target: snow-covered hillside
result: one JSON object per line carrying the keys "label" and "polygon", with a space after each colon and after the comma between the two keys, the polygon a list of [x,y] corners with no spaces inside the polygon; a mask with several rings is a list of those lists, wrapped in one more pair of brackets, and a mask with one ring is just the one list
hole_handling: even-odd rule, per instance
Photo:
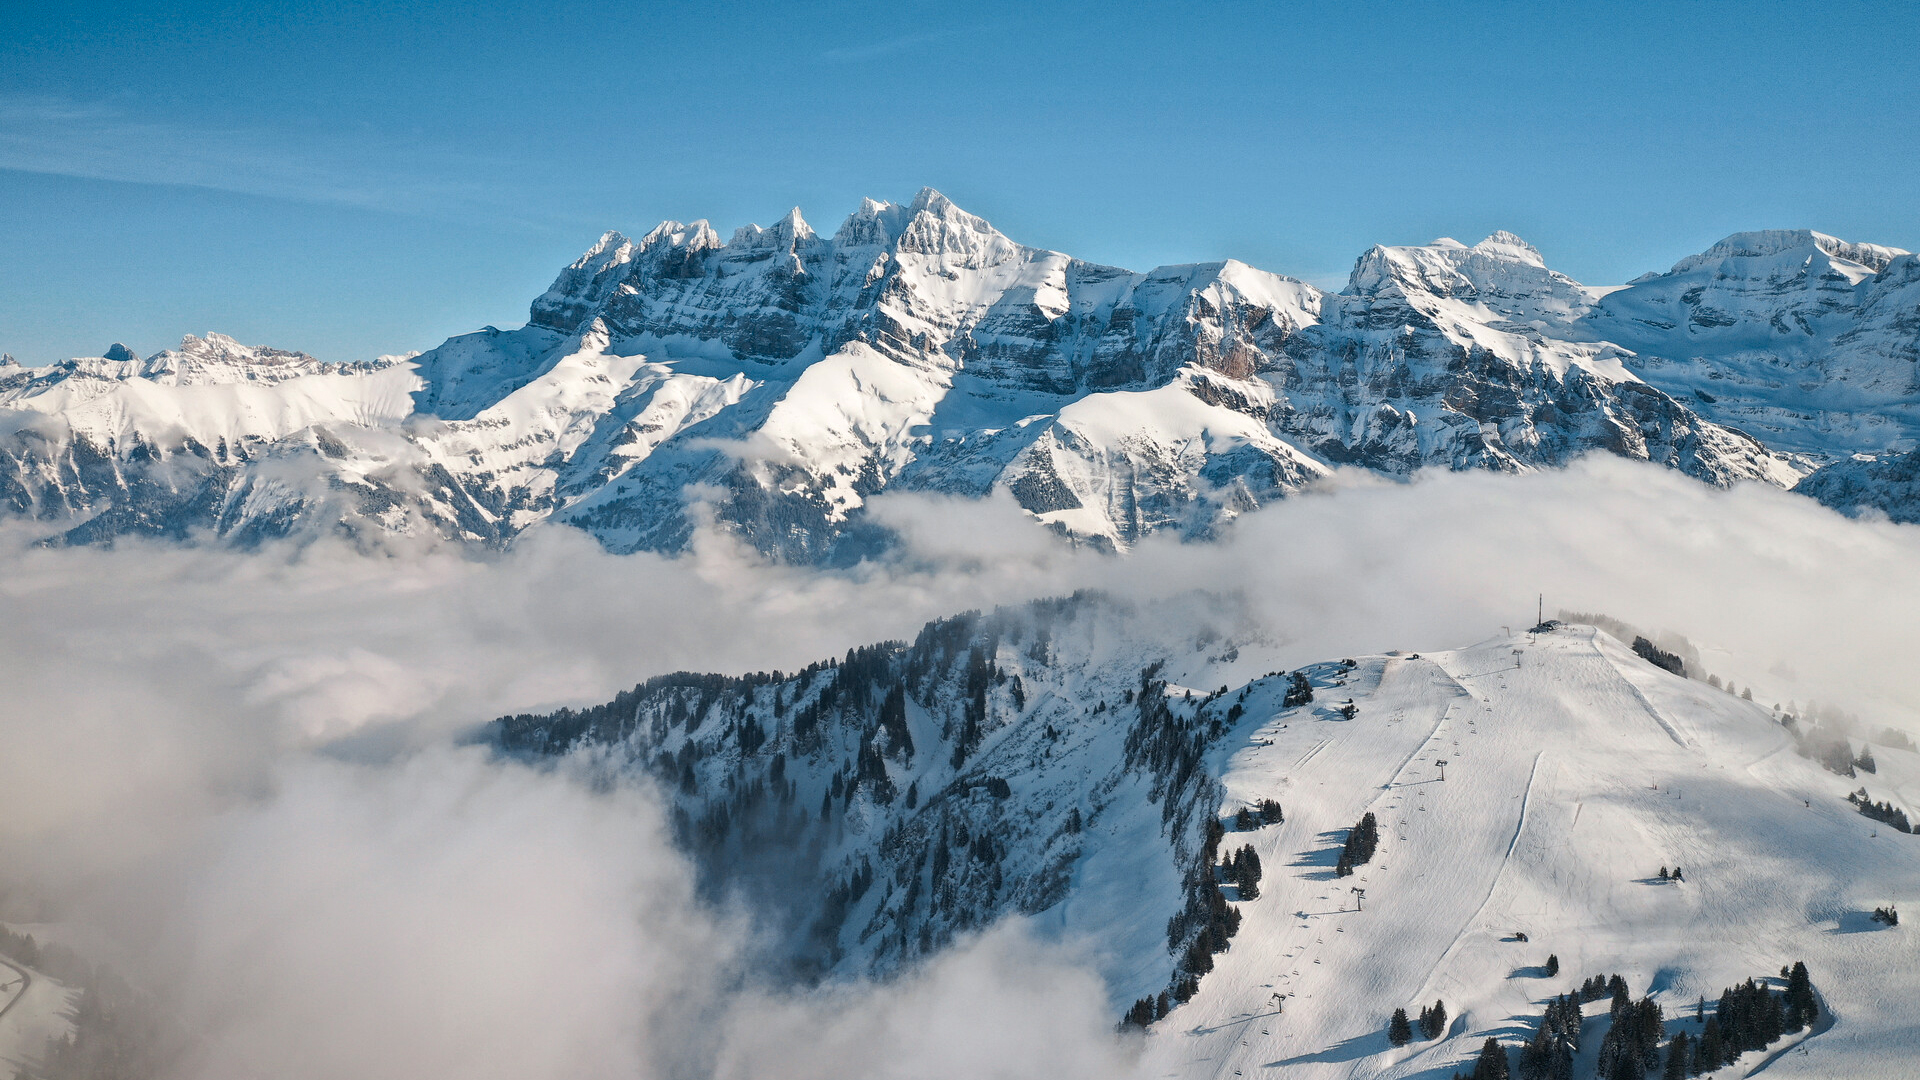
{"label": "snow-covered hillside", "polygon": [[1804,479],[1794,488],[1844,513],[1855,514],[1863,511],[1880,511],[1896,522],[1920,522],[1920,448],[1902,454],[1856,455],[1823,467]]}
{"label": "snow-covered hillside", "polygon": [[1738,233],[1700,254],[1683,259],[1665,274],[1650,274],[1600,299],[1580,327],[1590,337],[1619,343],[1634,351],[1633,371],[1708,417],[1756,435],[1777,449],[1829,459],[1851,453],[1913,448],[1920,433],[1920,258],[1898,249],[1846,241],[1805,229]]}
{"label": "snow-covered hillside", "polygon": [[18,960],[0,958],[0,1066],[19,1076],[28,1076],[27,1070],[42,1064],[52,1041],[67,1039],[73,1033],[73,1009],[79,996],[75,990]]}
{"label": "snow-covered hillside", "polygon": [[[497,743],[519,753],[587,752],[659,776],[710,891],[748,894],[781,930],[800,973],[890,972],[1003,915],[1023,911],[1048,932],[1094,941],[1115,1008],[1169,990],[1170,1012],[1150,1024],[1142,1053],[1161,1076],[1448,1077],[1493,1037],[1514,1048],[1532,1038],[1545,1002],[1596,974],[1617,975],[1663,1008],[1669,1032],[1697,1034],[1696,1001],[1804,960],[1824,1007],[1821,1023],[1771,1047],[1770,1075],[1903,1076],[1911,1027],[1897,1007],[1917,989],[1903,930],[1871,921],[1871,909],[1908,899],[1920,869],[1920,839],[1861,816],[1845,796],[1864,784],[1870,799],[1905,807],[1920,791],[1920,756],[1876,746],[1878,772],[1843,778],[1795,751],[1802,737],[1766,707],[1660,669],[1602,631],[1578,625],[1491,639],[1460,650],[1341,658],[1293,672],[1264,672],[1275,647],[1216,596],[1171,602],[1148,612],[1088,596],[930,624],[915,642],[881,645],[796,675],[662,677],[594,711],[502,719]],[[1439,1038],[1389,1045],[1387,1017],[1441,1000],[1452,1018]],[[1256,898],[1217,878],[1205,854],[1252,848],[1264,868]],[[1347,831],[1370,812],[1379,822],[1380,848],[1349,877],[1334,872]],[[1607,1027],[1605,1004],[1590,1005],[1576,1075],[1590,1075]],[[1204,959],[1210,920],[1238,923],[1226,949]],[[1276,801],[1284,820],[1237,822],[1236,810]]]}
{"label": "snow-covered hillside", "polygon": [[1119,549],[1158,529],[1203,538],[1248,509],[1297,493],[1342,464],[1400,476],[1425,467],[1526,471],[1598,450],[1662,463],[1719,486],[1751,479],[1790,487],[1812,468],[1855,452],[1911,447],[1920,428],[1920,262],[1898,251],[1800,230],[1740,234],[1622,290],[1590,289],[1555,271],[1519,236],[1368,250],[1339,294],[1232,261],[1126,271],[1019,244],[929,188],[906,205],[868,201],[826,237],[793,211],[771,227],[743,226],[726,242],[705,222],[665,222],[635,241],[609,232],[533,302],[526,326],[465,333],[424,354],[342,365],[207,335],[142,362],[127,352],[32,369],[0,361],[0,498],[71,543],[205,530],[242,542],[285,534],[426,535],[496,545],[545,520],[580,525],[615,551],[680,549],[707,519],[773,556],[800,562],[850,561],[883,542],[865,516],[869,499],[889,488],[975,496],[1002,489],[1045,525],[1095,545]]}

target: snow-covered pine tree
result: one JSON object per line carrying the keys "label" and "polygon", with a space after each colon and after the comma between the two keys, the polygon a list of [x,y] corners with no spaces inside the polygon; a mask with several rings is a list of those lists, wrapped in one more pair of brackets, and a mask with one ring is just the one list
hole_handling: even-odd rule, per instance
{"label": "snow-covered pine tree", "polygon": [[1476,1061],[1471,1080],[1509,1080],[1510,1074],[1508,1054],[1495,1038],[1489,1037],[1485,1041]]}
{"label": "snow-covered pine tree", "polygon": [[1666,1062],[1660,1080],[1686,1080],[1692,1058],[1690,1045],[1692,1040],[1684,1030],[1675,1034],[1669,1046]]}
{"label": "snow-covered pine tree", "polygon": [[1403,1046],[1412,1041],[1412,1032],[1408,1017],[1404,1008],[1396,1008],[1390,1019],[1387,1033],[1390,1044],[1396,1047]]}
{"label": "snow-covered pine tree", "polygon": [[1421,1016],[1421,1033],[1428,1040],[1438,1039],[1445,1031],[1448,1019],[1448,1013],[1442,1000],[1437,1000],[1430,1009],[1423,1009]]}

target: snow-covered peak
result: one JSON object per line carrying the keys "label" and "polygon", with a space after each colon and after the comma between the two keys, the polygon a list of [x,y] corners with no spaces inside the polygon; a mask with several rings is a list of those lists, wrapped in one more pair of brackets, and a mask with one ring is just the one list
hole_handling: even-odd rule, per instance
{"label": "snow-covered peak", "polygon": [[983,219],[963,210],[933,188],[923,188],[907,209],[908,219],[897,241],[897,249],[904,253],[957,256],[968,263],[997,261],[994,257],[1007,254],[1019,247]]}
{"label": "snow-covered peak", "polygon": [[1537,248],[1515,234],[1504,230],[1498,230],[1474,246],[1472,250],[1491,258],[1512,260],[1543,268],[1545,267],[1544,260]]}
{"label": "snow-covered peak", "polygon": [[795,244],[815,239],[818,235],[804,219],[799,208],[795,206],[773,226],[764,228],[756,224],[750,224],[740,227],[726,245],[729,248],[791,250]]}
{"label": "snow-covered peak", "polygon": [[1403,296],[1431,316],[1432,301],[1448,300],[1483,305],[1494,318],[1538,325],[1561,324],[1579,316],[1590,305],[1589,293],[1571,278],[1547,267],[1538,250],[1513,233],[1500,230],[1470,248],[1447,236],[1421,246],[1375,246],[1359,258],[1351,274],[1345,295],[1389,299]]}
{"label": "snow-covered peak", "polygon": [[273,382],[336,370],[338,365],[329,365],[305,353],[244,344],[225,334],[210,332],[203,337],[186,335],[178,348],[158,353],[138,366],[138,376],[158,383],[177,385],[207,385],[243,382]]}
{"label": "snow-covered peak", "polygon": [[611,230],[606,232],[587,251],[561,273],[563,279],[572,276],[590,278],[610,267],[622,265],[630,261],[637,251],[636,245],[620,232]]}
{"label": "snow-covered peak", "polygon": [[605,298],[616,285],[624,269],[636,256],[639,248],[618,231],[608,231],[580,257],[559,273],[546,292],[534,300],[530,308],[530,323],[569,333],[587,310]]}
{"label": "snow-covered peak", "polygon": [[663,221],[643,237],[639,245],[640,253],[651,253],[660,248],[680,249],[691,253],[714,249],[723,246],[717,233],[704,218],[690,223],[683,223],[676,221]]}
{"label": "snow-covered peak", "polygon": [[1884,268],[1893,258],[1907,253],[1901,249],[1847,241],[1809,229],[1775,229],[1735,233],[1723,239],[1702,253],[1682,259],[1669,271],[1670,275],[1685,274],[1708,267],[1739,276],[1755,276],[1738,268],[1746,260],[1777,261],[1780,256],[1830,259],[1857,281]]}
{"label": "snow-covered peak", "polygon": [[1593,331],[1663,355],[1666,336],[1682,331],[1690,342],[1705,336],[1738,348],[1771,348],[1780,340],[1816,339],[1844,328],[1834,317],[1852,315],[1861,301],[1855,290],[1906,253],[1899,249],[1846,241],[1807,229],[1775,229],[1732,234],[1701,253],[1681,260],[1667,273],[1643,277],[1602,300],[1592,311]]}
{"label": "snow-covered peak", "polygon": [[909,215],[908,208],[889,202],[867,198],[862,200],[861,207],[846,218],[833,238],[836,245],[842,248],[859,247],[890,247],[903,229]]}

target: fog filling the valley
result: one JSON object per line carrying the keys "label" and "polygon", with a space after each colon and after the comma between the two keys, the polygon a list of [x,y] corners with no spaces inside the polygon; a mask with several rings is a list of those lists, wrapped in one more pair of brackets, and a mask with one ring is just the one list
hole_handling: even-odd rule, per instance
{"label": "fog filling the valley", "polygon": [[1687,636],[1708,668],[1770,702],[1819,700],[1857,713],[1869,725],[1920,729],[1920,684],[1907,650],[1920,597],[1920,528],[1845,519],[1800,496],[1755,486],[1715,492],[1667,469],[1596,457],[1565,471],[1521,476],[1431,474],[1405,485],[1349,477],[1337,491],[1294,498],[1241,520],[1218,545],[1154,539],[1121,559],[1066,547],[1007,504],[886,494],[873,512],[906,539],[897,559],[839,574],[768,565],[709,535],[687,557],[610,556],[577,532],[538,530],[502,557],[477,559],[446,550],[377,557],[326,544],[248,554],[123,542],[115,550],[6,547],[0,579],[0,655],[8,690],[0,739],[0,919],[45,923],[152,991],[195,1037],[181,1074],[208,1077],[719,1077],[1116,1076],[1126,1071],[1127,1046],[1111,1034],[1116,1010],[1082,958],[1090,943],[1037,941],[1018,923],[995,928],[892,984],[794,989],[756,979],[754,912],[702,907],[648,790],[578,763],[549,771],[499,761],[460,740],[494,715],[600,702],[646,676],[673,670],[792,669],[870,641],[909,637],[929,618],[1090,587],[1144,599],[1197,589],[1239,593],[1288,666],[1372,651],[1455,648],[1531,622],[1536,600]]}

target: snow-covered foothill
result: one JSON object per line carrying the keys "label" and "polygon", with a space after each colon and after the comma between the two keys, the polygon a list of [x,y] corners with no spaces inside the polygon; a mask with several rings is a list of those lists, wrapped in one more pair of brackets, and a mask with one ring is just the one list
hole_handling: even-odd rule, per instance
{"label": "snow-covered foothill", "polygon": [[[1215,596],[1163,603],[1149,612],[1086,595],[931,624],[915,642],[886,644],[795,675],[665,677],[592,711],[502,719],[495,736],[510,751],[556,754],[591,747],[659,777],[709,890],[749,894],[784,932],[797,971],[813,976],[895,971],[1010,912],[1061,938],[1093,942],[1117,1018],[1131,1002],[1180,987],[1195,938],[1181,915],[1213,868],[1203,862],[1209,821],[1225,824],[1219,855],[1251,845],[1265,869],[1255,898],[1221,886],[1239,926],[1188,999],[1149,1025],[1142,1051],[1153,1076],[1415,1077],[1466,1071],[1488,1037],[1514,1048],[1532,1036],[1546,1002],[1594,975],[1617,975],[1662,1006],[1669,1031],[1696,1034],[1695,1004],[1753,976],[1778,987],[1781,967],[1804,960],[1824,1007],[1822,1022],[1768,1049],[1781,1075],[1904,1076],[1908,1027],[1896,1008],[1917,989],[1901,930],[1873,922],[1872,909],[1909,899],[1920,868],[1920,839],[1862,816],[1846,796],[1864,783],[1871,799],[1909,807],[1920,794],[1920,759],[1906,749],[1874,747],[1878,772],[1845,778],[1798,751],[1799,735],[1765,706],[1659,668],[1594,626],[1556,626],[1447,651],[1345,657],[1292,672],[1268,671],[1276,646]],[[1443,1000],[1452,1019],[1442,1037],[1391,1046],[1386,1019]],[[1369,813],[1379,822],[1380,848],[1348,877],[1335,872],[1347,831]],[[1577,1075],[1590,1075],[1607,1025],[1605,1003],[1590,1004]],[[1285,818],[1238,828],[1236,811],[1271,800]]]}

